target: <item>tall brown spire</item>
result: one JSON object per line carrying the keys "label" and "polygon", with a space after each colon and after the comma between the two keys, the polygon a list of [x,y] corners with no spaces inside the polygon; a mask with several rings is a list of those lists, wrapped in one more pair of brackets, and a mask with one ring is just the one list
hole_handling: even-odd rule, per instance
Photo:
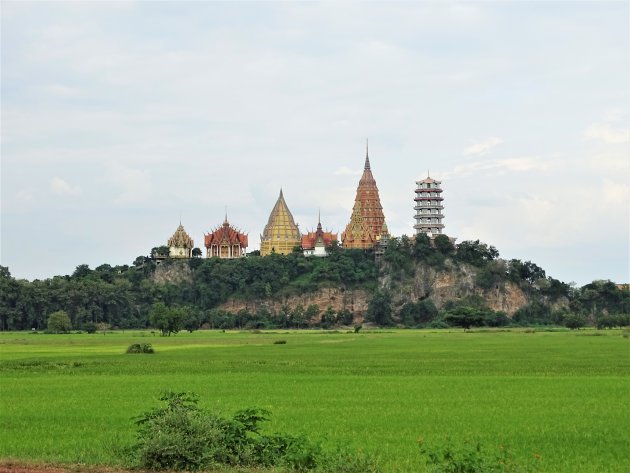
{"label": "tall brown spire", "polygon": [[359,182],[351,219],[345,230],[342,234],[342,243],[345,248],[372,248],[380,238],[384,230],[385,220],[377,186],[371,170],[368,151],[366,142],[366,157],[364,169],[362,176]]}

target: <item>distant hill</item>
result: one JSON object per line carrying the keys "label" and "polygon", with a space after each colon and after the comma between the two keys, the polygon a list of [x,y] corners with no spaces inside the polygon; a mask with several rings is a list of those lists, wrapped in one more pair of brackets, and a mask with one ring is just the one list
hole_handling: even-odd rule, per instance
{"label": "distant hill", "polygon": [[149,314],[156,303],[163,303],[167,308],[182,309],[186,327],[191,330],[201,327],[223,328],[330,327],[362,324],[444,327],[449,326],[559,324],[597,324],[603,327],[629,324],[630,291],[607,281],[599,281],[577,288],[547,276],[542,268],[528,261],[502,260],[494,247],[477,241],[465,241],[455,247],[447,236],[440,235],[432,243],[424,234],[416,238],[392,238],[384,254],[377,259],[372,251],[332,249],[328,258],[304,257],[299,251],[289,255],[252,256],[230,260],[192,258],[188,260],[165,259],[159,262],[148,257],[138,257],[131,266],[102,265],[94,269],[82,264],[70,275],[32,282],[14,279],[7,268],[0,267],[0,330],[45,330],[50,313],[61,310],[67,312],[74,329],[89,330],[95,327],[144,328],[149,327]]}

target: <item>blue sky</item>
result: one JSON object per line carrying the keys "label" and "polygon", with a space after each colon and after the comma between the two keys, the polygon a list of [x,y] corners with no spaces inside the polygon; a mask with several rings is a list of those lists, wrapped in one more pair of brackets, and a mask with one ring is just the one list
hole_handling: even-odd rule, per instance
{"label": "blue sky", "polygon": [[289,207],[303,231],[316,227],[319,208],[324,226],[340,233],[348,222],[369,136],[371,163],[391,233],[412,235],[414,184],[427,173],[443,181],[446,233],[461,240],[478,239],[496,246],[504,257],[535,261],[555,278],[584,284],[594,279],[629,280],[630,48],[628,2],[308,2],[172,2],[2,2],[2,194],[1,261],[16,277],[32,279],[71,273],[77,265],[126,264],[166,241],[181,221],[200,248],[205,233],[222,222],[226,206],[230,221],[249,234],[250,251],[259,247],[259,236],[282,186]]}

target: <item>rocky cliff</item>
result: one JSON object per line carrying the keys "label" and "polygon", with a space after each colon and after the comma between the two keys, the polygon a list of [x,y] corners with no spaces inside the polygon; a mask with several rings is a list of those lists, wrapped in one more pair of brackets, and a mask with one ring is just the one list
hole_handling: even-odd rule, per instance
{"label": "rocky cliff", "polygon": [[330,306],[336,312],[347,310],[354,314],[355,321],[361,322],[365,316],[371,295],[367,291],[359,289],[331,288],[322,288],[314,292],[307,293],[281,298],[272,298],[259,300],[247,301],[236,299],[232,299],[221,305],[219,309],[234,313],[244,309],[251,313],[255,313],[260,307],[265,307],[272,312],[279,312],[285,305],[291,308],[301,305],[305,310],[309,305],[316,304],[322,312]]}
{"label": "rocky cliff", "polygon": [[168,260],[156,266],[156,268],[151,277],[152,281],[157,284],[164,284],[168,283],[171,284],[192,283],[193,279],[193,273],[187,260]]}
{"label": "rocky cliff", "polygon": [[380,287],[390,291],[395,313],[406,303],[427,299],[431,300],[439,310],[448,301],[458,300],[473,296],[479,296],[484,299],[487,306],[496,311],[503,311],[509,316],[528,303],[528,297],[518,285],[510,281],[504,281],[488,289],[482,288],[475,284],[476,274],[476,269],[469,265],[457,265],[447,262],[443,268],[437,270],[429,266],[419,264],[415,266],[413,275],[408,275],[395,279],[387,267],[381,268]]}
{"label": "rocky cliff", "polygon": [[[503,311],[510,317],[519,309],[529,303],[527,295],[516,283],[504,281],[488,289],[481,288],[475,284],[476,272],[474,267],[467,265],[456,265],[447,263],[444,268],[438,270],[425,265],[416,265],[412,275],[394,278],[387,266],[381,266],[379,281],[380,288],[388,291],[392,294],[393,311],[395,315],[405,303],[429,299],[441,310],[448,301],[458,300],[473,296],[481,296],[488,307],[496,311]],[[330,305],[335,311],[348,310],[353,313],[357,322],[361,322],[365,316],[372,294],[368,291],[360,289],[347,289],[343,287],[328,287],[312,292],[281,298],[271,298],[246,301],[232,298],[218,308],[234,313],[244,309],[253,314],[262,306],[273,312],[278,312],[285,304],[291,308],[301,305],[305,308],[312,304],[316,304],[322,312]]]}

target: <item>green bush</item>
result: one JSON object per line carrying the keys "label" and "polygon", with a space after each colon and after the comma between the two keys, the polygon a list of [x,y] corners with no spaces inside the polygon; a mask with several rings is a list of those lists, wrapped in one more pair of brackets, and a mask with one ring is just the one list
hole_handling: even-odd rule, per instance
{"label": "green bush", "polygon": [[376,462],[370,457],[347,450],[340,450],[330,453],[324,453],[318,444],[311,443],[306,437],[283,434],[268,435],[261,433],[260,424],[268,420],[269,413],[261,409],[251,408],[240,411],[228,418],[198,408],[198,396],[193,393],[182,393],[166,392],[162,396],[163,405],[141,415],[135,422],[139,427],[136,444],[127,450],[131,466],[148,470],[195,471],[224,466],[271,467],[284,467],[291,471],[304,472],[310,471],[324,473],[374,473],[378,471]]}
{"label": "green bush", "polygon": [[153,354],[154,350],[151,344],[132,344],[127,348],[126,353],[131,354],[145,353],[146,354]]}
{"label": "green bush", "polygon": [[86,333],[91,334],[95,333],[96,332],[98,328],[96,324],[92,322],[87,322],[82,325],[83,331],[84,329]]}
{"label": "green bush", "polygon": [[479,442],[465,442],[457,447],[447,438],[442,444],[434,446],[428,446],[422,438],[418,441],[421,454],[424,458],[427,466],[427,471],[431,473],[514,473],[528,471],[515,463],[511,455],[505,447],[501,446],[494,452],[489,452],[482,448]]}
{"label": "green bush", "polygon": [[285,344],[288,342],[285,340],[277,340],[272,343],[276,344]]}

